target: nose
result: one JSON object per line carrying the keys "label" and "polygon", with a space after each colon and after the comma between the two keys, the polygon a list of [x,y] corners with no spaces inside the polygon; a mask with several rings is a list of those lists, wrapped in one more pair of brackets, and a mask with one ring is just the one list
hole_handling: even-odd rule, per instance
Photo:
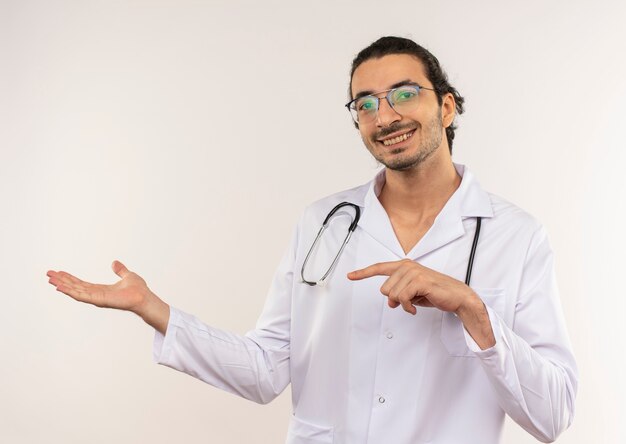
{"label": "nose", "polygon": [[401,120],[402,116],[396,111],[392,107],[385,96],[379,100],[379,108],[377,114],[376,123],[378,127],[384,127],[388,126],[392,123]]}

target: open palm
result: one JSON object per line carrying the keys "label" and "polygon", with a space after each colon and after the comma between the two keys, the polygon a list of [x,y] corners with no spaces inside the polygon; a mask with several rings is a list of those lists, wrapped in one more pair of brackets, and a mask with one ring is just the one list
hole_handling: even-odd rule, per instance
{"label": "open palm", "polygon": [[129,270],[119,261],[114,261],[111,268],[122,279],[116,283],[111,285],[95,284],[83,281],[64,271],[48,271],[49,283],[55,286],[57,290],[79,301],[91,304],[96,306],[126,310],[136,312],[140,307],[150,292],[144,279]]}

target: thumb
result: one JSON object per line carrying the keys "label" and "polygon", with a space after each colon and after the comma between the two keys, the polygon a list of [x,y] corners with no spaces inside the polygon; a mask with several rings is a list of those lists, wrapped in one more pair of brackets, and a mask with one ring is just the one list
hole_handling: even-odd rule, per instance
{"label": "thumb", "polygon": [[116,260],[112,263],[112,269],[115,273],[116,274],[123,279],[124,278],[130,273],[126,266],[120,262]]}

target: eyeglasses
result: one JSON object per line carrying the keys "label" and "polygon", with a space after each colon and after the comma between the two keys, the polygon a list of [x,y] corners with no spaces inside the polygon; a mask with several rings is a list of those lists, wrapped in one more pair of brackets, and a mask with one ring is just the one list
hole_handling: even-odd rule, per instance
{"label": "eyeglasses", "polygon": [[[350,112],[355,123],[360,123],[365,124],[374,121],[377,117],[381,99],[386,99],[391,108],[396,112],[401,115],[412,111],[416,109],[418,102],[418,97],[420,89],[435,91],[433,88],[424,87],[417,84],[407,84],[399,87],[381,91],[377,93],[356,98],[345,105]],[[375,95],[387,93],[384,97],[380,98]]]}

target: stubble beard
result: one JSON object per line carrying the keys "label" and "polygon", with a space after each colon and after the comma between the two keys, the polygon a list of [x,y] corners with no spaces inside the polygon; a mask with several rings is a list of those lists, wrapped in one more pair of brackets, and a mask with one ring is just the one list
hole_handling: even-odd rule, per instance
{"label": "stubble beard", "polygon": [[[423,131],[418,151],[412,155],[408,154],[402,155],[404,148],[399,148],[391,150],[386,153],[393,156],[388,159],[383,158],[385,153],[377,152],[374,148],[377,142],[363,139],[366,146],[376,160],[390,170],[399,171],[404,171],[418,167],[422,164],[436,152],[442,141],[443,127],[441,121],[441,116],[434,116],[427,124]],[[418,124],[414,134],[418,132],[422,127]]]}

